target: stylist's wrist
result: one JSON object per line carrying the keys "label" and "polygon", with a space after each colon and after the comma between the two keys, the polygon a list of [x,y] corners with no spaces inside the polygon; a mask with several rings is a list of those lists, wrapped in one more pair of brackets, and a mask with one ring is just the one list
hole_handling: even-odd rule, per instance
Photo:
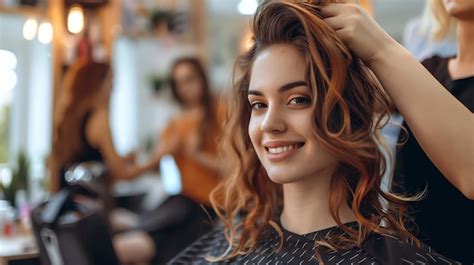
{"label": "stylist's wrist", "polygon": [[392,39],[391,41],[387,41],[378,48],[370,58],[364,60],[365,63],[371,70],[376,71],[379,67],[383,67],[388,63],[392,61],[396,61],[398,57],[404,56],[407,52],[402,46]]}

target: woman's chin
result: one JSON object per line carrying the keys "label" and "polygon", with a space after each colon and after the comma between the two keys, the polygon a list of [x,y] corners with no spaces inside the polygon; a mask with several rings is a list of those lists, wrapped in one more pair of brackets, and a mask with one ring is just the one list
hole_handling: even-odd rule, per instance
{"label": "woman's chin", "polygon": [[278,173],[268,174],[270,180],[275,183],[278,184],[285,184],[292,183],[298,181],[298,177],[295,177],[288,174],[285,174],[284,172],[282,173]]}

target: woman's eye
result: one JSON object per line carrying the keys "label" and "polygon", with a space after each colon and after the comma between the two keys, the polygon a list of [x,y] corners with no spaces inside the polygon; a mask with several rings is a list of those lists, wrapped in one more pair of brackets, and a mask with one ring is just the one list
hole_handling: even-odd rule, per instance
{"label": "woman's eye", "polygon": [[251,106],[252,110],[258,110],[264,108],[266,105],[264,103],[258,102],[254,102],[256,103],[251,103]]}
{"label": "woman's eye", "polygon": [[309,104],[311,103],[311,99],[307,97],[294,97],[296,98],[292,98],[289,102],[289,104],[296,105],[304,105]]}

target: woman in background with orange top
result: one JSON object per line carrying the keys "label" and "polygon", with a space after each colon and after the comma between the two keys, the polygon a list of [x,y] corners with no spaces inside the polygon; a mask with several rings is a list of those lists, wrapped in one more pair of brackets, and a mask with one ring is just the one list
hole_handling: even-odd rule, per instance
{"label": "woman in background with orange top", "polygon": [[[171,90],[174,98],[183,108],[182,112],[172,119],[161,135],[159,143],[151,161],[158,161],[165,155],[172,155],[180,171],[182,189],[180,194],[171,196],[167,199],[156,209],[141,216],[139,224],[134,227],[136,231],[125,233],[114,238],[114,242],[120,261],[124,264],[147,262],[153,259],[153,264],[164,264],[187,246],[212,228],[211,220],[215,215],[211,207],[209,196],[212,190],[218,185],[223,165],[218,156],[218,146],[217,142],[221,131],[223,109],[217,103],[216,98],[212,95],[204,68],[197,58],[187,57],[176,60],[171,69],[170,80]],[[150,248],[155,251],[143,251]]]}
{"label": "woman in background with orange top", "polygon": [[206,74],[202,65],[196,58],[179,58],[172,67],[170,82],[173,96],[184,108],[181,114],[172,120],[161,136],[160,144],[157,148],[157,154],[161,155],[167,153],[173,155],[179,168],[182,178],[182,195],[210,207],[209,195],[219,182],[219,174],[222,168],[222,163],[218,162],[217,141],[220,131],[223,111],[218,105],[210,90]]}

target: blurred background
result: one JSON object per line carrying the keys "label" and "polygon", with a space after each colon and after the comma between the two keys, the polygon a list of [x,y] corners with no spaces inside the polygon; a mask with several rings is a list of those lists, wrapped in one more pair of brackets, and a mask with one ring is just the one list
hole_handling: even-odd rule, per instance
{"label": "blurred background", "polygon": [[[229,87],[232,68],[236,56],[245,49],[249,37],[248,24],[257,4],[255,0],[40,0],[0,0],[0,90],[0,179],[3,186],[9,186],[18,163],[19,154],[23,155],[29,162],[27,181],[31,187],[29,191],[35,200],[41,199],[47,173],[45,162],[51,149],[52,140],[52,118],[65,69],[75,61],[81,45],[90,46],[95,61],[112,61],[114,72],[110,111],[111,115],[110,123],[116,148],[121,155],[134,150],[149,152],[159,134],[178,107],[170,99],[170,92],[165,81],[173,59],[186,55],[195,55],[204,60],[213,90],[220,91]],[[370,2],[373,14],[379,23],[397,40],[401,40],[404,27],[409,20],[422,12],[424,0],[375,0]],[[169,25],[164,30],[161,23]]]}
{"label": "blurred background", "polygon": [[[64,77],[70,67],[83,56],[96,62],[110,62],[113,70],[109,120],[113,143],[119,155],[125,156],[132,151],[138,161],[146,161],[155,148],[163,131],[169,122],[180,110],[180,105],[173,99],[168,80],[171,65],[175,59],[185,56],[197,57],[203,62],[213,93],[218,94],[230,88],[232,70],[236,57],[248,47],[250,38],[249,23],[258,4],[258,0],[0,0],[0,199],[5,199],[18,208],[25,202],[32,208],[48,197],[49,174],[47,162],[52,150],[54,117],[59,108],[58,102],[64,86]],[[425,4],[425,0],[368,0],[361,2],[389,34],[401,42],[408,22],[422,14]],[[141,202],[144,209],[152,209],[166,198],[162,179],[156,177],[160,172],[148,172],[131,181],[120,181],[113,187],[116,194],[145,194],[145,199]]]}

